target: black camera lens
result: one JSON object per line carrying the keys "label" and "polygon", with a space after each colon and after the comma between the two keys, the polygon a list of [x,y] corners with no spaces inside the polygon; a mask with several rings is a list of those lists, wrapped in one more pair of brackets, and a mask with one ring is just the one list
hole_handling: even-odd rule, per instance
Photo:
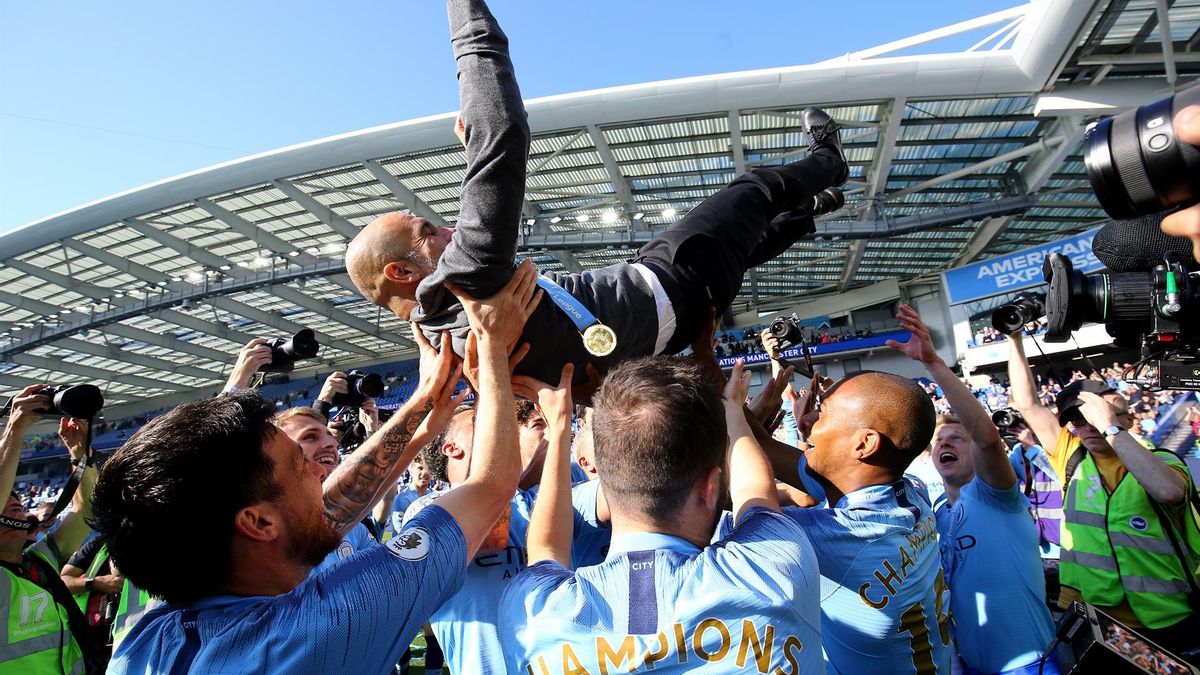
{"label": "black camera lens", "polygon": [[1002,409],[994,412],[991,417],[993,424],[997,427],[1003,429],[1007,429],[1015,426],[1023,422],[1023,420],[1019,413],[1008,409]]}
{"label": "black camera lens", "polygon": [[1044,303],[1046,296],[1039,294],[1020,294],[1014,298],[1012,302],[1007,303],[994,310],[991,318],[993,327],[1005,335],[1011,335],[1021,330],[1026,324],[1031,323],[1045,315]]}
{"label": "black camera lens", "polygon": [[1200,201],[1200,148],[1177,140],[1172,121],[1176,112],[1189,105],[1200,103],[1200,85],[1161,100],[1101,121],[1086,131],[1084,142],[1084,160],[1089,180],[1098,199],[1108,214],[1115,218],[1128,219],[1152,214],[1178,207],[1190,206]]}
{"label": "black camera lens", "polygon": [[1046,303],[1047,329],[1046,340],[1050,342],[1064,342],[1086,322],[1104,323],[1109,326],[1149,325],[1152,319],[1154,285],[1152,273],[1101,273],[1087,275],[1075,270],[1068,258],[1060,254],[1051,254],[1044,263],[1044,275],[1050,287]]}
{"label": "black camera lens", "polygon": [[52,396],[53,412],[69,418],[82,419],[89,419],[95,416],[103,407],[105,401],[98,386],[85,384],[61,387]]}
{"label": "black camera lens", "polygon": [[803,339],[802,331],[799,325],[799,320],[794,317],[778,317],[769,325],[769,331],[772,336],[780,342],[782,347],[785,348],[801,343]]}
{"label": "black camera lens", "polygon": [[356,389],[362,396],[372,398],[380,396],[384,390],[383,377],[376,373],[368,373],[370,374],[361,375],[359,380],[356,384]]}
{"label": "black camera lens", "polygon": [[277,338],[267,343],[272,353],[272,359],[270,363],[263,366],[260,370],[264,372],[289,372],[293,370],[297,360],[308,359],[316,356],[320,347],[314,331],[310,329],[302,329],[290,338]]}
{"label": "black camera lens", "polygon": [[360,407],[367,398],[375,398],[381,395],[385,389],[383,379],[378,373],[363,373],[356,370],[352,370],[345,375],[347,383],[347,392],[343,394],[335,394],[332,401],[333,405],[341,407]]}

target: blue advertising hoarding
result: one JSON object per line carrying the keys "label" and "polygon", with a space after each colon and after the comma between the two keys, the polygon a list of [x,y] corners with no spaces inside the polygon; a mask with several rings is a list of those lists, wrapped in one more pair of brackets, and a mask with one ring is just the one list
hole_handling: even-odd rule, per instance
{"label": "blue advertising hoarding", "polygon": [[1052,253],[1060,253],[1068,257],[1077,271],[1090,272],[1101,269],[1105,266],[1093,254],[1092,241],[1099,227],[1076,236],[1011,253],[943,272],[943,280],[948,293],[949,304],[959,304],[1034,287],[1043,283],[1042,266],[1044,259]]}

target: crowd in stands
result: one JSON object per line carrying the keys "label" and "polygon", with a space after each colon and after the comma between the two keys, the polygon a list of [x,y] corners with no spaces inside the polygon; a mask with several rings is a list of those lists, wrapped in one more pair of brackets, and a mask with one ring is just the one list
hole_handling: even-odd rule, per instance
{"label": "crowd in stands", "polygon": [[[765,353],[761,333],[767,326],[755,326],[721,331],[718,335],[715,350],[718,357],[747,355]],[[824,345],[844,343],[875,336],[874,330],[868,327],[857,329],[851,327],[835,328],[825,326],[820,328],[804,327],[802,331],[805,343],[809,345]]]}

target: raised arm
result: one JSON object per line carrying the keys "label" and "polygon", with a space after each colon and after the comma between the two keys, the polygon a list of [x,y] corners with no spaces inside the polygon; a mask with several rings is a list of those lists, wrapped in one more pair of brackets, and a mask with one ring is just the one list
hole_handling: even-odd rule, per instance
{"label": "raised arm", "polygon": [[522,394],[535,396],[547,424],[546,435],[548,445],[542,471],[539,489],[529,522],[527,538],[528,565],[544,560],[553,560],[565,567],[570,567],[574,525],[570,473],[570,451],[572,407],[571,384],[574,367],[569,362],[564,367],[557,387],[523,376],[514,379],[514,384],[522,388]]}
{"label": "raised arm", "polygon": [[[1138,482],[1155,501],[1172,506],[1183,505],[1188,497],[1188,486],[1184,477],[1139,443],[1125,429],[1106,439],[1129,471]],[[1079,399],[1084,402],[1079,409],[1089,424],[1102,434],[1110,427],[1119,425],[1116,409],[1097,395],[1090,392],[1080,392]]]}
{"label": "raised arm", "polygon": [[1023,416],[1048,455],[1053,456],[1061,428],[1054,414],[1042,404],[1037,394],[1033,376],[1024,352],[1022,331],[1008,336],[1010,347],[1008,366],[1009,384],[1014,406]]}
{"label": "raised arm", "polygon": [[887,340],[887,345],[922,363],[941,388],[949,403],[973,441],[971,448],[976,474],[991,487],[1002,490],[1008,489],[1016,485],[1016,476],[1008,457],[1007,450],[997,429],[986,412],[964,383],[959,379],[942,359],[934,347],[929,330],[912,307],[901,305],[898,317],[901,327],[911,333],[910,339],[902,344],[892,340]]}
{"label": "raised arm", "polygon": [[262,366],[271,363],[272,357],[272,351],[264,338],[254,338],[240,349],[236,361],[222,393],[229,393],[247,389],[252,378]]}
{"label": "raised arm", "polygon": [[7,422],[0,437],[0,495],[9,495],[14,489],[23,437],[30,429],[34,421],[40,417],[35,411],[45,409],[47,402],[47,397],[38,393],[47,386],[43,384],[37,384],[25,388],[13,397]]}
{"label": "raised arm", "polygon": [[[92,496],[98,473],[95,465],[88,465],[84,470],[72,500],[71,510],[65,517],[51,536],[62,557],[66,559],[75,553],[90,531],[88,522],[91,518]],[[60,422],[59,434],[73,460],[82,461],[88,454],[88,422],[84,420],[63,418]]]}
{"label": "raised arm", "polygon": [[749,373],[744,371],[744,363],[740,358],[735,365],[725,388],[723,398],[729,443],[727,469],[729,476],[729,490],[736,522],[751,507],[765,507],[778,512],[779,506],[775,481],[771,466],[754,436],[744,411],[744,403],[749,385]]}
{"label": "raised arm", "polygon": [[450,287],[463,306],[471,326],[471,336],[468,341],[467,360],[478,359],[479,387],[475,418],[470,476],[465,481],[441,497],[438,502],[459,524],[467,544],[467,556],[463,563],[468,564],[515,493],[521,470],[517,424],[510,376],[508,346],[514,335],[519,335],[525,322],[540,298],[536,285],[537,272],[531,263],[525,262],[497,295],[483,300],[475,300],[462,288]]}
{"label": "raised arm", "polygon": [[361,521],[390,485],[394,484],[415,455],[441,431],[458,403],[466,395],[454,396],[454,390],[461,373],[461,366],[450,347],[450,333],[444,333],[441,352],[435,351],[414,326],[413,334],[421,350],[419,383],[415,392],[393,417],[376,433],[372,435],[327,477],[323,488],[325,517],[333,529],[343,536]]}
{"label": "raised arm", "polygon": [[508,40],[483,0],[447,0],[447,6],[453,50],[457,65],[467,166],[460,197],[460,209],[453,239],[444,252],[435,272],[420,285],[422,293],[443,293],[442,284],[450,281],[475,299],[495,295],[512,275],[525,189],[526,167],[530,138],[526,115],[509,53]]}

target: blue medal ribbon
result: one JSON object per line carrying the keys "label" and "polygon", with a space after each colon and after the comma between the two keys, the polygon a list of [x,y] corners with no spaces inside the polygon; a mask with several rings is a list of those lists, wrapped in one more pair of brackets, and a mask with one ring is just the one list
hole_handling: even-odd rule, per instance
{"label": "blue medal ribbon", "polygon": [[569,316],[580,332],[595,324],[599,323],[598,319],[578,300],[550,278],[539,274],[537,284],[550,296],[551,300]]}
{"label": "blue medal ribbon", "polygon": [[596,318],[583,304],[550,278],[539,275],[537,283],[550,297],[553,302],[571,319],[581,334],[585,349],[594,356],[607,356],[614,351],[617,341],[615,333]]}

